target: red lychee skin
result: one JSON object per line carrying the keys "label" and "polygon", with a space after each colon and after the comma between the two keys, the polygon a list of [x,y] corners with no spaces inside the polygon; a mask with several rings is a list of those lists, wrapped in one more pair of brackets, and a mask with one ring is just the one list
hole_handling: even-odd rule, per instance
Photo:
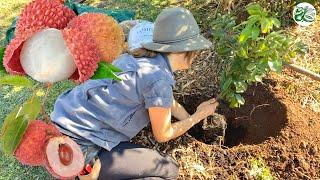
{"label": "red lychee skin", "polygon": [[27,32],[36,32],[41,29],[46,28],[52,28],[61,29],[65,28],[70,20],[76,16],[76,15],[72,10],[67,7],[63,5],[61,0],[34,0],[25,7],[22,12],[17,22],[16,30],[15,34],[17,35],[26,33]]}
{"label": "red lychee skin", "polygon": [[46,159],[45,152],[44,148],[45,148],[47,140],[51,138],[51,137],[60,136],[61,134],[57,128],[52,124],[49,124],[49,125],[44,122],[39,120],[35,120],[29,124],[27,129],[23,136],[23,137],[18,147],[15,152],[15,156],[19,162],[25,165],[35,166],[39,166],[44,164]]}
{"label": "red lychee skin", "polygon": [[97,13],[87,13],[82,15],[81,15],[74,18],[69,22],[68,27],[78,29],[86,32],[93,37],[98,47],[101,60],[108,62],[112,62],[114,60],[122,53],[124,46],[125,37],[122,29],[120,25],[111,17],[103,14]]}
{"label": "red lychee skin", "polygon": [[3,60],[3,64],[7,72],[14,75],[24,75],[25,73],[20,62],[20,53],[24,43],[27,39],[31,37],[33,33],[29,32],[28,33],[17,35],[10,43],[6,48]]}
{"label": "red lychee skin", "polygon": [[98,66],[98,62],[100,61],[99,54],[99,52],[96,44],[92,37],[85,32],[70,28],[65,28],[67,29],[62,30],[62,33],[65,41],[73,57],[75,63],[77,67],[77,69],[74,74],[69,78],[72,79],[79,83],[83,82],[87,80],[91,77],[92,77],[94,73]]}

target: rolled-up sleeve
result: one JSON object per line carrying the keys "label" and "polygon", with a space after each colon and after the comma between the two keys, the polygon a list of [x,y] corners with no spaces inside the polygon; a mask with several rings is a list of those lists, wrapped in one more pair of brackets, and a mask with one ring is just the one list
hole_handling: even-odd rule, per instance
{"label": "rolled-up sleeve", "polygon": [[173,98],[173,92],[172,87],[168,81],[166,80],[161,79],[154,82],[146,88],[143,94],[144,99],[145,103],[145,108],[147,109],[151,107],[160,107],[169,108],[172,106]]}

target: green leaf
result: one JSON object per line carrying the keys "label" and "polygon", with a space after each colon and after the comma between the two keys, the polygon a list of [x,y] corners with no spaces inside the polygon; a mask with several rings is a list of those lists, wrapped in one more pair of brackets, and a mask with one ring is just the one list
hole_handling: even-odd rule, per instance
{"label": "green leaf", "polygon": [[244,105],[245,101],[243,97],[239,94],[235,94],[235,97],[237,101],[240,105]]}
{"label": "green leaf", "polygon": [[[15,144],[9,145],[7,145],[11,143],[6,139],[11,136],[12,137],[13,132],[20,133],[26,129],[22,128],[24,127],[25,121],[30,122],[36,119],[39,115],[41,106],[40,101],[37,96],[33,96],[32,98],[27,101],[22,105],[19,105],[12,110],[6,117],[2,127],[1,134],[1,143],[5,153],[9,155],[13,153],[14,152],[16,147]],[[18,133],[16,139],[14,142],[16,143],[20,142],[22,135],[21,137]]]}
{"label": "green leaf", "polygon": [[270,32],[271,28],[272,30],[273,25],[272,20],[269,18],[264,18],[262,19],[261,20],[261,31],[262,33],[266,33]]}
{"label": "green leaf", "polygon": [[247,84],[246,83],[242,81],[237,81],[239,82],[234,82],[234,84],[236,88],[236,93],[244,93],[247,89]]}
{"label": "green leaf", "polygon": [[262,82],[262,76],[260,75],[255,75],[255,80],[258,82]]}
{"label": "green leaf", "polygon": [[251,63],[247,65],[246,69],[249,71],[252,71],[255,67],[256,69],[256,67],[255,63]]}
{"label": "green leaf", "polygon": [[29,121],[28,120],[28,116],[19,116],[15,118],[10,117],[12,118],[11,119],[7,118],[6,121],[9,121],[9,124],[6,125],[6,128],[4,134],[2,134],[1,139],[1,144],[2,150],[5,154],[9,155],[13,155],[16,149],[19,145],[26,130],[28,126]]}
{"label": "green leaf", "polygon": [[7,75],[0,78],[0,85],[11,85],[16,86],[31,87],[33,86],[33,82],[26,77],[22,76],[14,75]]}
{"label": "green leaf", "polygon": [[247,50],[243,47],[241,47],[239,51],[240,53],[239,52],[240,57],[247,58],[248,58],[248,54]]}
{"label": "green leaf", "polygon": [[122,72],[122,70],[116,67],[111,64],[106,63],[104,62],[100,62],[98,65],[98,69],[96,70],[94,75],[90,78],[93,79],[103,79],[108,78],[113,79],[118,81],[122,80],[113,72]]}
{"label": "green leaf", "polygon": [[255,40],[259,37],[260,33],[260,30],[257,26],[253,26],[251,34],[251,37],[254,41]]}
{"label": "green leaf", "polygon": [[232,82],[232,80],[230,77],[228,80],[224,82],[222,87],[222,91],[226,91],[228,89]]}
{"label": "green leaf", "polygon": [[239,37],[239,43],[242,44],[246,42],[249,38],[253,38],[251,39],[255,40],[259,37],[260,33],[260,29],[255,25],[251,26],[247,25],[242,31]]}
{"label": "green leaf", "polygon": [[275,27],[279,28],[281,26],[281,22],[276,18],[271,18],[272,23]]}
{"label": "green leaf", "polygon": [[242,30],[241,33],[239,37],[239,43],[242,44],[246,42],[248,38],[250,38],[252,31],[252,27],[250,26],[246,26],[245,29]]}
{"label": "green leaf", "polygon": [[5,71],[5,69],[3,65],[3,60],[5,49],[4,47],[0,47],[0,71]]}
{"label": "green leaf", "polygon": [[262,13],[262,9],[260,5],[258,4],[253,4],[249,5],[246,9],[250,16],[251,15],[260,15]]}
{"label": "green leaf", "polygon": [[268,64],[271,71],[274,71],[280,73],[282,69],[282,62],[277,60],[273,61],[268,61]]}
{"label": "green leaf", "polygon": [[100,62],[101,63],[111,70],[111,71],[116,72],[121,72],[123,71],[119,68],[115,66],[110,63],[106,63]]}
{"label": "green leaf", "polygon": [[231,99],[230,106],[232,108],[236,108],[240,107],[240,105],[235,98],[232,100]]}
{"label": "green leaf", "polygon": [[260,15],[253,15],[249,17],[247,23],[249,26],[253,26],[256,22],[260,21],[261,17]]}

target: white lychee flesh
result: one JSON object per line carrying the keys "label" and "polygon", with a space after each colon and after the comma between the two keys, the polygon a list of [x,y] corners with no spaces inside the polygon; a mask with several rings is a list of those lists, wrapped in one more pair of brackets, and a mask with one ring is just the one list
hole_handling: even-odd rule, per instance
{"label": "white lychee flesh", "polygon": [[22,48],[20,55],[20,59],[22,67],[26,73],[34,79],[40,82],[47,82],[52,83],[67,79],[74,73],[77,68],[75,64],[72,56],[63,38],[61,31],[53,28],[49,28],[36,33],[29,39],[25,42]]}
{"label": "white lychee flesh", "polygon": [[[74,141],[73,140],[66,136],[59,136],[50,139],[45,149],[47,161],[47,166],[46,168],[51,172],[52,172],[55,177],[64,178],[70,178],[75,176],[78,175],[84,166],[84,157],[81,150],[79,145]],[[68,165],[65,165],[61,160],[59,156],[59,149],[60,145],[62,145],[65,144],[69,146],[72,150],[73,157]]]}

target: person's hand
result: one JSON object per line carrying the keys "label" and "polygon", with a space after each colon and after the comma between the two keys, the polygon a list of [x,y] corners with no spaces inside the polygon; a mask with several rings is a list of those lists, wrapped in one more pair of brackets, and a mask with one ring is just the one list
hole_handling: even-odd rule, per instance
{"label": "person's hand", "polygon": [[210,99],[201,103],[197,108],[197,110],[202,107],[206,105],[215,103],[217,100],[215,98],[211,98],[213,99]]}
{"label": "person's hand", "polygon": [[214,98],[212,99],[211,99],[200,104],[197,108],[197,110],[195,114],[197,114],[198,117],[199,115],[199,119],[200,121],[208,117],[209,116],[214,114],[216,109],[219,104]]}
{"label": "person's hand", "polygon": [[94,164],[92,170],[90,174],[86,175],[80,175],[78,176],[79,180],[97,180],[101,169],[101,164],[100,159],[97,159]]}

